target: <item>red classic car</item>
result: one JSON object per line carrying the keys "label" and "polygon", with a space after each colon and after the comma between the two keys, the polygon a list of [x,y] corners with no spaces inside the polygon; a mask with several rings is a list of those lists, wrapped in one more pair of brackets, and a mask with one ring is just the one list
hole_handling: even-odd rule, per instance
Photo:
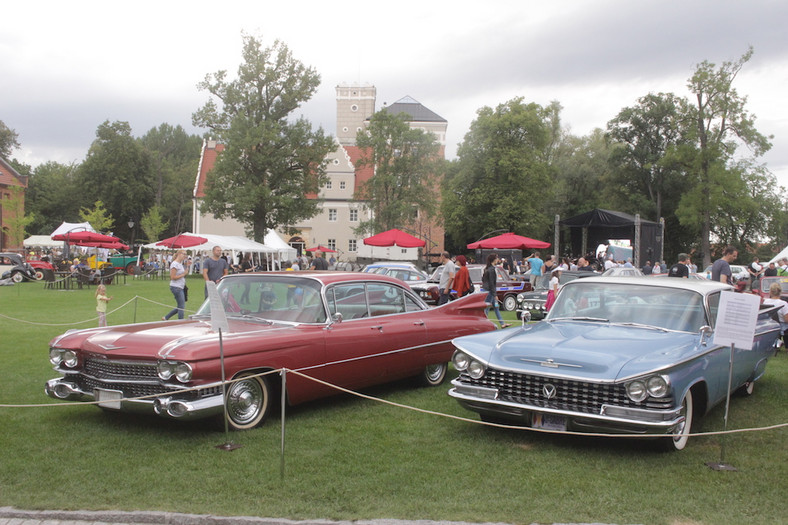
{"label": "red classic car", "polygon": [[[278,402],[279,373],[264,373],[286,368],[335,385],[355,389],[413,376],[428,386],[442,384],[453,349],[451,342],[456,337],[493,330],[495,326],[484,316],[483,294],[475,294],[436,308],[430,308],[398,279],[372,273],[313,272],[274,272],[228,275],[217,287],[230,327],[221,337],[225,368],[227,417],[230,428],[245,429],[260,425]],[[184,419],[221,415],[224,411],[219,333],[211,330],[211,303],[207,300],[196,314],[185,320],[70,331],[50,341],[50,361],[62,376],[46,382],[46,394],[57,399],[97,401],[101,408],[154,413],[164,417]],[[333,388],[293,373],[287,375],[286,392],[290,405],[338,393]]]}
{"label": "red classic car", "polygon": [[[504,268],[496,267],[497,285],[496,295],[505,310],[514,311],[517,307],[517,297],[519,293],[531,291],[531,286],[529,280],[515,280]],[[427,281],[411,284],[411,288],[428,304],[437,304],[439,297],[439,282],[444,266],[438,266]],[[482,290],[481,282],[485,265],[476,264],[467,265],[471,281],[475,286],[477,292]]]}

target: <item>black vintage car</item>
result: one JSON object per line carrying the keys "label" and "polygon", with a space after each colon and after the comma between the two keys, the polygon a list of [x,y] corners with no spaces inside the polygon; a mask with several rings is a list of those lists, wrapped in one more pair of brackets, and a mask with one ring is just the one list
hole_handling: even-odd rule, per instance
{"label": "black vintage car", "polygon": [[22,258],[22,256],[16,253],[2,252],[0,255],[0,279],[11,279],[17,283],[27,280],[34,281],[36,277],[34,268]]}
{"label": "black vintage car", "polygon": [[[518,294],[516,299],[518,311],[528,311],[531,315],[531,319],[535,320],[544,318],[546,314],[545,305],[549,288],[550,274],[538,278],[535,284],[535,289],[531,291]],[[576,279],[587,277],[599,276],[599,273],[592,271],[562,271],[558,282],[562,285]]]}

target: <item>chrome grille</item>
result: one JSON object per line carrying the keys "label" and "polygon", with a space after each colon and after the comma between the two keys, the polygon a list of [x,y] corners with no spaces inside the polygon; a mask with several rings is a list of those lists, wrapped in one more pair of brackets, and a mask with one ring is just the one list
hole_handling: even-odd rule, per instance
{"label": "chrome grille", "polygon": [[157,367],[156,362],[115,361],[111,360],[92,358],[85,359],[85,373],[96,378],[103,379],[145,379],[158,380]]}
{"label": "chrome grille", "polygon": [[[473,379],[465,372],[460,373],[459,378],[463,383],[497,389],[500,400],[540,407],[594,414],[599,414],[603,404],[656,410],[669,409],[673,403],[672,397],[650,398],[641,403],[635,403],[628,398],[623,384],[596,383],[493,370],[488,368],[481,379]],[[548,400],[543,390],[548,383],[556,388],[555,397]]]}

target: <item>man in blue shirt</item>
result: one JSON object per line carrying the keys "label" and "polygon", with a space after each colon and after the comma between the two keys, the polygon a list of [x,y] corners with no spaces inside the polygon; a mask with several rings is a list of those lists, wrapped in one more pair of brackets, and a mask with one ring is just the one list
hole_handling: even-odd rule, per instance
{"label": "man in blue shirt", "polygon": [[531,288],[535,289],[537,279],[542,275],[542,268],[544,264],[543,260],[540,257],[540,252],[537,251],[531,254],[531,255],[527,260],[530,266],[529,277]]}

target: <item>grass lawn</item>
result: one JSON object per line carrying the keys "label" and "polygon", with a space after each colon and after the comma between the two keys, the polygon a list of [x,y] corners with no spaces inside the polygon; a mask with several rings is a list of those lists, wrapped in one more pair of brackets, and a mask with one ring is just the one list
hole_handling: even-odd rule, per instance
{"label": "grass lawn", "polygon": [[[280,418],[275,416],[263,427],[229,436],[243,447],[228,453],[215,447],[225,441],[224,433],[207,422],[180,423],[156,418],[104,412],[94,406],[14,408],[0,406],[0,505],[26,509],[151,510],[222,515],[246,515],[282,518],[355,520],[381,518],[515,522],[552,522],[652,523],[657,524],[784,523],[788,482],[788,430],[783,429],[727,436],[725,460],[740,471],[717,473],[704,464],[720,460],[720,437],[692,437],[684,452],[656,453],[648,441],[553,436],[493,428],[389,406],[345,394],[287,409],[285,479],[280,478]],[[28,283],[0,289],[0,405],[58,403],[43,394],[44,381],[56,376],[48,360],[48,340],[68,329],[96,326],[94,290],[46,291],[41,283]],[[788,422],[788,354],[782,352],[771,363],[751,398],[733,397],[728,428],[760,427]],[[129,281],[109,287],[109,310],[128,304],[107,317],[110,324],[157,320],[175,304],[166,281]],[[368,390],[369,394],[407,405],[477,420],[446,395],[448,383],[438,388],[417,388],[409,381]],[[720,405],[699,424],[701,432],[722,429],[724,408]],[[189,309],[195,309],[202,294],[202,281],[191,277]],[[501,312],[508,321],[514,320],[514,313]]]}

